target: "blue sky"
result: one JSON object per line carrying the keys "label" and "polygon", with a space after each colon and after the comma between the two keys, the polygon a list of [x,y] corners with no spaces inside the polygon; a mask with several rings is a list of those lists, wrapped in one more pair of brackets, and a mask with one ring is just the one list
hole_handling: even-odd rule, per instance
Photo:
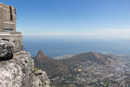
{"label": "blue sky", "polygon": [[5,4],[15,6],[17,9],[17,31],[19,31],[23,33],[23,35],[53,35],[64,36],[93,38],[110,39],[129,39],[130,37],[130,33],[129,35],[130,29],[130,0],[1,0],[0,2],[4,3]]}

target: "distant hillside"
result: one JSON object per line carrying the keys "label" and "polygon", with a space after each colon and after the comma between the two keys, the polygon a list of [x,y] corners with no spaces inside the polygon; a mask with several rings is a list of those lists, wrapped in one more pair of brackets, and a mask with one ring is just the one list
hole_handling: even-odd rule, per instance
{"label": "distant hillside", "polygon": [[79,54],[76,55],[67,59],[59,60],[52,58],[51,58],[47,56],[40,50],[41,51],[39,51],[37,56],[33,58],[35,63],[35,65],[36,67],[41,69],[47,72],[48,75],[51,75],[55,73],[57,77],[57,75],[62,75],[70,73],[73,73],[70,68],[74,63],[80,63],[90,61],[94,61],[98,63],[103,65],[108,66],[114,63],[116,61],[110,56],[98,53],[92,52],[90,52]]}
{"label": "distant hillside", "polygon": [[108,66],[111,64],[113,64],[114,60],[111,55],[107,56],[109,55],[105,55],[100,53],[90,52],[86,52],[88,53],[84,53],[78,54],[70,58],[64,60],[64,62],[71,64],[74,64],[75,62],[78,63],[89,61],[94,61],[98,63],[103,65]]}
{"label": "distant hillside", "polygon": [[70,69],[67,64],[66,66],[62,61],[64,60],[59,60],[51,58],[47,56],[42,52],[44,51],[39,50],[41,51],[39,51],[37,56],[33,58],[35,63],[35,67],[39,68],[46,71],[48,75],[53,74],[51,73],[55,73],[59,75],[60,74],[65,74],[69,73],[69,69]]}

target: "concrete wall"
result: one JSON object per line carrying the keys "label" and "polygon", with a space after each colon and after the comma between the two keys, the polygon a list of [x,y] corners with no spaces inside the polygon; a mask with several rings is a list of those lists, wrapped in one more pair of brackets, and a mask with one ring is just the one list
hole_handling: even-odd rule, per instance
{"label": "concrete wall", "polygon": [[[16,16],[15,12],[15,8],[13,6],[9,6],[2,3],[0,3],[0,32],[5,32],[3,31],[8,32],[6,31],[11,32],[16,32],[16,19],[15,14]],[[13,31],[3,30],[5,29],[13,29]]]}
{"label": "concrete wall", "polygon": [[3,31],[4,31],[4,25],[3,12],[3,7],[0,3],[0,32]]}

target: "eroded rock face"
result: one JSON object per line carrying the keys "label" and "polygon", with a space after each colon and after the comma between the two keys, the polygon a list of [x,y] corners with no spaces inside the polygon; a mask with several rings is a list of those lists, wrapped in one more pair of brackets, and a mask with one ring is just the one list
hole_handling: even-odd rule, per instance
{"label": "eroded rock face", "polygon": [[34,62],[31,58],[31,57],[30,53],[24,51],[20,51],[20,52],[15,53],[12,59],[7,61],[1,61],[0,64],[0,87],[50,87],[49,84],[49,80],[47,76],[46,72],[43,71],[36,68],[34,68]]}
{"label": "eroded rock face", "polygon": [[12,58],[14,54],[15,53],[23,50],[23,45],[21,37],[0,37],[0,59],[3,59]]}

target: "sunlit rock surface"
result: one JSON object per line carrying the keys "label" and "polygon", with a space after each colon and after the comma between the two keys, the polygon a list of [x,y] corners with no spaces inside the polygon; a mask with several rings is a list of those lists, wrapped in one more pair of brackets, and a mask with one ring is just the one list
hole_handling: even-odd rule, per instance
{"label": "sunlit rock surface", "polygon": [[23,50],[23,48],[22,37],[0,37],[0,59],[4,59],[11,58],[14,54],[15,53]]}
{"label": "sunlit rock surface", "polygon": [[30,53],[24,51],[20,51],[20,52],[15,53],[12,59],[11,60],[1,61],[0,64],[0,87],[50,87],[49,84],[49,80],[47,76],[46,72],[43,71],[36,68],[34,68],[34,62],[31,58],[31,57]]}

